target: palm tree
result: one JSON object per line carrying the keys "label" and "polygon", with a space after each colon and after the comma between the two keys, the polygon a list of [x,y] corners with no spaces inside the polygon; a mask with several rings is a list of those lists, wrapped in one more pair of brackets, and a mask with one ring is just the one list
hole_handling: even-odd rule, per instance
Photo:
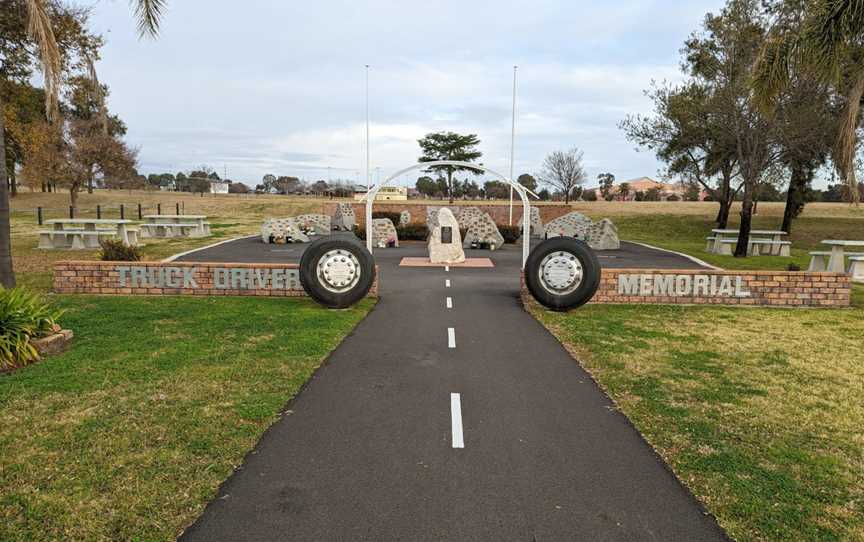
{"label": "palm tree", "polygon": [[792,77],[793,70],[800,69],[812,70],[822,79],[844,90],[846,105],[833,156],[833,160],[838,173],[848,184],[853,201],[858,201],[858,186],[854,169],[854,162],[857,143],[857,129],[861,121],[861,103],[864,96],[864,46],[864,0],[810,0],[796,6],[801,9],[800,31],[783,31],[780,24],[768,38],[756,66],[755,89],[757,99],[768,107],[785,89]]}
{"label": "palm tree", "polygon": [[[58,117],[59,90],[61,83],[61,59],[47,7],[47,0],[26,0],[29,36],[36,43],[40,58],[45,88],[46,112],[47,119],[50,123]],[[2,96],[0,96],[0,286],[8,288],[15,287],[15,279],[12,262],[9,194],[6,167]],[[158,34],[161,17],[166,0],[134,0],[134,13],[137,23],[139,36],[155,38]]]}

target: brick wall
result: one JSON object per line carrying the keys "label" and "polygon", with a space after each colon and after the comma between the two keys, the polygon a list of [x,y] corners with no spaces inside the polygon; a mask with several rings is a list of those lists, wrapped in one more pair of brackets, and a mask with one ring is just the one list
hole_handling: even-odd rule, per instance
{"label": "brick wall", "polygon": [[[299,281],[299,266],[295,264],[264,264],[185,262],[113,262],[91,261],[60,261],[55,263],[53,289],[55,293],[67,294],[72,293],[133,295],[185,295],[299,297],[307,295]],[[378,297],[378,272],[368,297]]]}
{"label": "brick wall", "polygon": [[[409,200],[411,201],[375,202],[372,211],[391,212],[400,213],[406,209],[411,215],[412,222],[426,223],[426,208],[428,204],[421,200]],[[499,224],[507,224],[509,220],[509,205],[492,205],[469,201],[464,201],[453,206],[468,206],[477,207],[482,211],[487,213]],[[573,210],[570,206],[562,204],[537,205],[540,210],[541,218],[544,224]],[[365,203],[352,203],[358,225],[365,225]],[[514,200],[513,213],[513,223],[518,225],[522,215],[522,202],[518,197]],[[325,205],[325,214],[332,216],[335,211],[335,203]],[[446,205],[438,203],[433,205],[438,206]]]}
{"label": "brick wall", "polygon": [[[851,287],[850,277],[846,274],[821,272],[696,270],[603,269],[600,286],[591,303],[611,304],[696,304],[801,307],[846,307],[850,305]],[[531,297],[524,285],[523,275],[523,296]]]}

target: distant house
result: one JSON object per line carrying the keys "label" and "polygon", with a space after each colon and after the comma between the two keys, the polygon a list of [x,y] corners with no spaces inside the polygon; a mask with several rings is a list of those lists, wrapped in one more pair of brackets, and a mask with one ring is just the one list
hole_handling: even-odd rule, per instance
{"label": "distant house", "polygon": [[[376,201],[406,201],[408,198],[408,188],[403,186],[385,186],[380,188],[375,198]],[[367,193],[365,187],[359,190],[356,188],[355,189],[355,200],[360,201],[365,201]]]}
{"label": "distant house", "polygon": [[229,190],[230,182],[228,181],[214,180],[210,180],[209,185],[209,193],[214,194],[228,194]]}
{"label": "distant house", "polygon": [[[634,201],[637,197],[637,192],[645,193],[652,189],[656,189],[662,202],[671,199],[683,202],[686,191],[684,184],[676,184],[660,182],[648,177],[644,176],[623,181],[612,186],[611,194],[614,200],[621,201]],[[598,198],[602,198],[602,194],[599,188],[590,188],[585,191],[592,190],[597,194]],[[699,198],[700,202],[708,196],[704,190],[700,190]],[[625,184],[628,186],[627,194],[621,195],[621,186]]]}

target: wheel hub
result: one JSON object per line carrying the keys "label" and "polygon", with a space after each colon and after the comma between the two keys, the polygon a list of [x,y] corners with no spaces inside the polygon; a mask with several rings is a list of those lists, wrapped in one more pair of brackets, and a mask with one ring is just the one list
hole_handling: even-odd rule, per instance
{"label": "wheel hub", "polygon": [[548,254],[540,263],[540,283],[548,291],[557,295],[567,294],[577,289],[582,282],[583,270],[581,263],[576,256],[568,252],[560,251]]}
{"label": "wheel hub", "polygon": [[340,249],[336,249],[327,252],[319,259],[317,267],[317,273],[318,279],[322,286],[331,291],[337,293],[348,291],[358,283],[360,276],[360,265],[358,260],[351,252]]}

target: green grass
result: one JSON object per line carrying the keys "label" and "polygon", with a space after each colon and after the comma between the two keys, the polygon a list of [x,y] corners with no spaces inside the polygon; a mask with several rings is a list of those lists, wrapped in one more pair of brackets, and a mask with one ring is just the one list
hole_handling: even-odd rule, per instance
{"label": "green grass", "polygon": [[[791,258],[767,256],[740,258],[712,254],[705,251],[706,239],[715,225],[712,220],[713,216],[703,215],[644,214],[611,216],[619,230],[620,239],[642,242],[656,246],[689,254],[717,266],[728,269],[786,269],[789,264],[796,264],[802,269],[807,269],[810,260],[809,251],[827,249],[819,242],[825,239],[864,239],[864,216],[801,217],[794,221],[792,234],[788,238],[793,245]],[[779,229],[779,224],[777,216],[759,216],[754,219],[753,229]],[[728,226],[733,229],[739,227],[734,221]]]}
{"label": "green grass", "polygon": [[802,541],[864,540],[864,363],[864,287],[855,287],[855,308],[838,310],[814,310],[662,306],[590,305],[569,313],[552,313],[532,305],[531,310],[576,356],[677,473],[735,540]]}
{"label": "green grass", "polygon": [[72,350],[0,378],[0,540],[171,540],[200,513],[217,489],[327,355],[370,309],[373,302],[365,300],[350,310],[328,311],[305,299],[293,299],[67,296],[54,298],[67,311],[61,322],[77,334]]}

